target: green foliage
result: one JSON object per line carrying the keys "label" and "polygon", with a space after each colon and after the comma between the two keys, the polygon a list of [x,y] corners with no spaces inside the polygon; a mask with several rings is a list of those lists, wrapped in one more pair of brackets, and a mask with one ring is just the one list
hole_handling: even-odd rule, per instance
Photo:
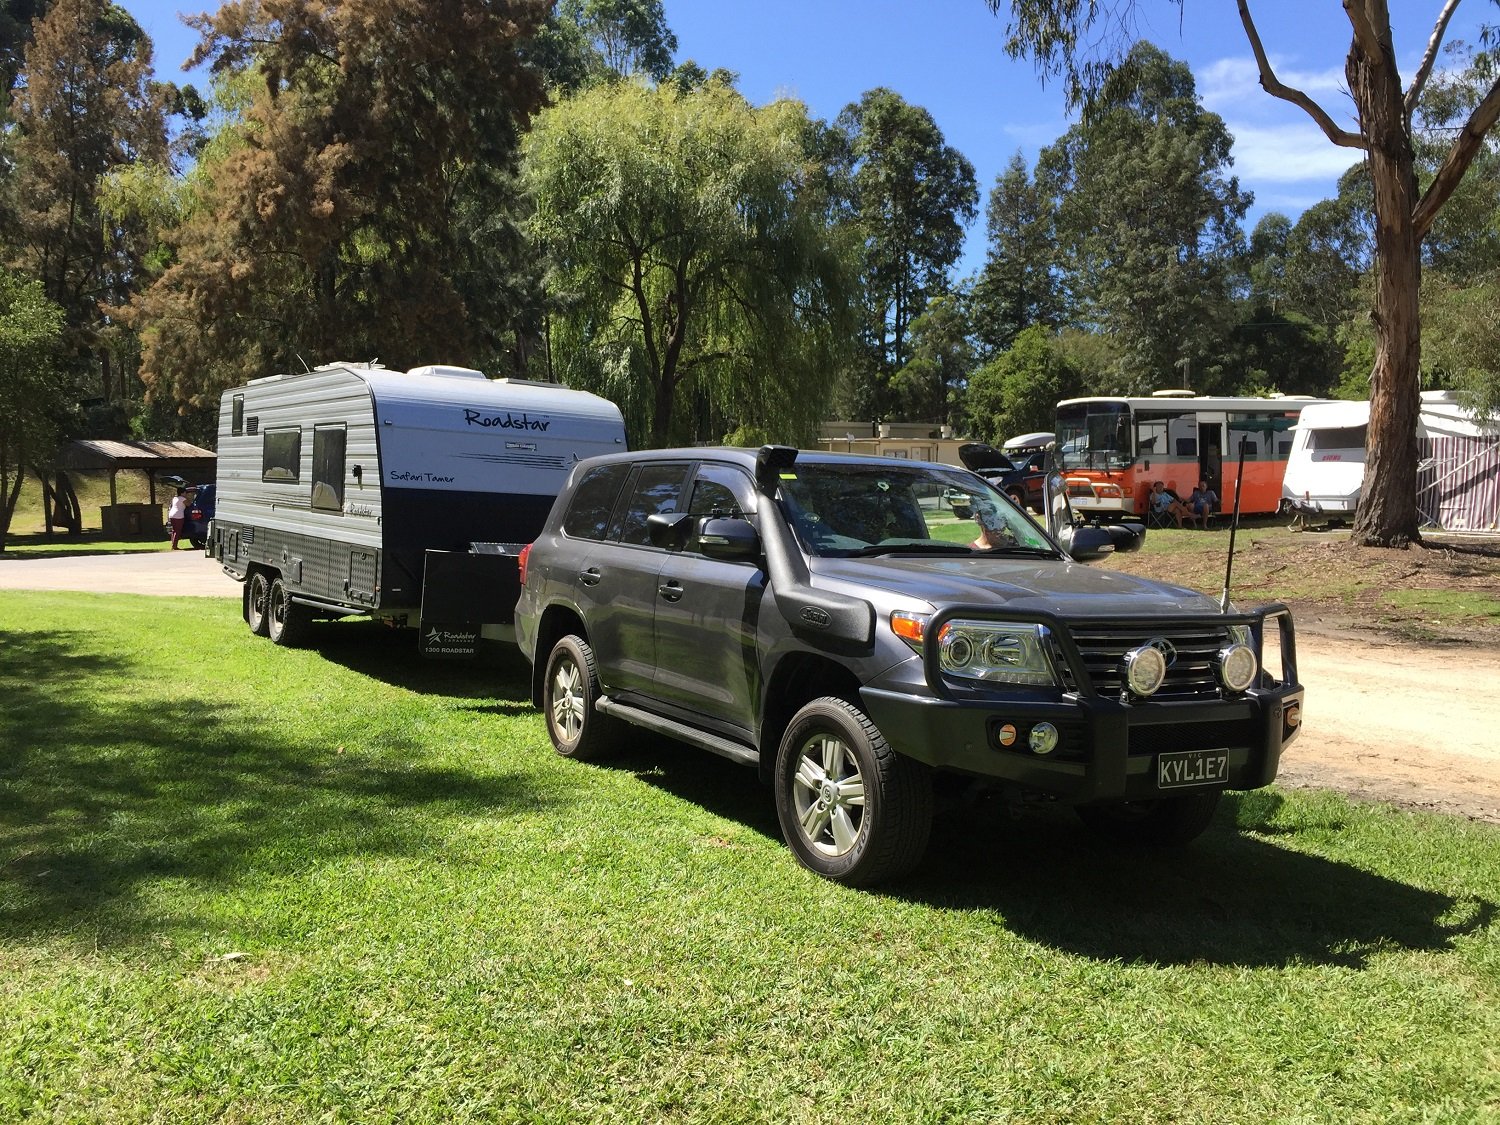
{"label": "green foliage", "polygon": [[553,266],[559,308],[552,318],[551,339],[554,368],[571,385],[591,388],[619,403],[633,444],[659,445],[715,438],[740,426],[758,427],[804,442],[811,440],[833,390],[829,372],[839,370],[850,333],[852,280],[849,249],[827,225],[828,197],[812,155],[815,132],[801,103],[782,100],[756,110],[728,85],[711,82],[687,93],[672,83],[653,89],[630,83],[591,88],[545,112],[527,141],[526,177],[535,205],[533,230]]}
{"label": "green foliage", "polygon": [[948,272],[961,254],[965,223],[977,213],[978,193],[972,164],[948,144],[928,110],[907,103],[892,90],[877,87],[843,110],[827,151],[847,200],[847,218],[863,245],[862,270],[864,298],[863,351],[866,362],[852,407],[858,416],[889,418],[898,409],[888,384],[911,358],[910,323],[926,309],[930,299],[948,288]]}
{"label": "green foliage", "polygon": [[419,5],[403,0],[348,0],[332,7],[312,0],[289,0],[275,9],[233,4],[192,21],[205,37],[196,58],[221,73],[258,75],[242,115],[223,124],[203,156],[213,174],[197,176],[182,220],[166,237],[176,257],[129,313],[145,342],[143,374],[156,392],[178,403],[206,406],[227,386],[307,361],[376,357],[397,368],[438,361],[494,368],[508,358],[520,367],[535,333],[537,275],[518,227],[517,154],[519,131],[544,98],[541,79],[519,56],[519,45],[545,18],[543,0],[521,0],[508,5]]}
{"label": "green foliage", "polygon": [[974,362],[973,348],[968,337],[969,319],[962,298],[945,292],[931,298],[924,313],[911,323],[912,358],[893,378],[891,385],[901,416],[910,421],[928,420],[937,425],[957,425],[964,388]]}
{"label": "green foliage", "polygon": [[1500,272],[1488,279],[1459,287],[1436,275],[1429,274],[1423,292],[1423,360],[1424,384],[1459,390],[1464,403],[1486,418],[1500,417],[1500,325],[1494,313],[1500,305]]}
{"label": "green foliage", "polygon": [[1128,390],[1155,390],[1177,367],[1191,368],[1197,388],[1217,391],[1231,289],[1242,238],[1239,223],[1250,201],[1229,173],[1232,139],[1220,118],[1201,108],[1190,69],[1144,41],[1131,50],[1122,69],[1103,85],[1085,118],[1039,157],[1037,177],[1046,193],[1059,201],[1055,223],[1070,302],[1068,321],[1092,326],[1115,337]]}
{"label": "green foliage", "polygon": [[59,375],[58,362],[66,324],[64,311],[44,296],[42,283],[0,267],[0,551],[4,546],[27,465],[50,462],[60,429],[60,417],[62,406],[70,401],[69,386]]}
{"label": "green foliage", "polygon": [[1064,320],[1064,299],[1061,256],[1056,244],[1055,225],[1059,203],[1031,178],[1023,158],[1017,153],[992,187],[986,211],[988,242],[987,258],[975,283],[971,303],[974,332],[985,353],[990,356],[1009,347],[1017,334],[1034,324],[1055,328]]}
{"label": "green foliage", "polygon": [[973,433],[994,444],[1018,433],[1052,430],[1058,401],[1081,394],[1081,375],[1065,356],[1052,334],[1038,324],[1020,331],[1010,348],[979,368],[971,378],[965,405]]}

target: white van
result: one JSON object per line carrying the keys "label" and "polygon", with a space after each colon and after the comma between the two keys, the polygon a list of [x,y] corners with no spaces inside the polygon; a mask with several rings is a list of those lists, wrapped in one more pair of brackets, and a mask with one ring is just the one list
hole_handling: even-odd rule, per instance
{"label": "white van", "polygon": [[553,384],[489,378],[473,369],[427,365],[405,373],[371,364],[333,363],[309,371],[258,379],[222,395],[218,442],[217,506],[206,551],[245,585],[244,616],[253,631],[283,645],[301,643],[312,618],[367,614],[408,626],[421,623],[420,644],[424,656],[473,656],[480,636],[509,639],[519,587],[516,556],[539,531],[573,463],[589,456],[626,449],[623,419],[613,402]]}

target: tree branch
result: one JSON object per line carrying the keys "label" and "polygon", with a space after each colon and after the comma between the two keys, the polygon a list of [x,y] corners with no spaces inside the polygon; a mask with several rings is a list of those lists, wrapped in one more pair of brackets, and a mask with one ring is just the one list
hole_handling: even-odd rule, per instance
{"label": "tree branch", "polygon": [[1500,116],[1500,79],[1498,77],[1461,130],[1438,172],[1418,203],[1413,215],[1415,235],[1420,240],[1429,230],[1437,214],[1455,189],[1483,144],[1485,136]]}
{"label": "tree branch", "polygon": [[[1363,53],[1372,60],[1378,60],[1385,52],[1377,29],[1370,21],[1359,0],[1343,0],[1343,6],[1352,25],[1355,42]],[[1393,58],[1390,65],[1395,65]]]}
{"label": "tree branch", "polygon": [[[1267,56],[1250,12],[1247,0],[1237,0],[1239,13],[1259,69],[1260,83],[1267,93],[1298,106],[1308,113],[1332,143],[1338,146],[1368,150],[1370,143],[1361,135],[1339,128],[1328,113],[1304,92],[1285,85],[1276,76]],[[1344,7],[1350,8],[1347,0]],[[1355,18],[1351,12],[1351,22]]]}
{"label": "tree branch", "polygon": [[1408,120],[1414,112],[1421,93],[1433,67],[1448,24],[1460,0],[1447,0],[1428,43],[1425,54],[1413,80],[1404,98],[1404,107]]}

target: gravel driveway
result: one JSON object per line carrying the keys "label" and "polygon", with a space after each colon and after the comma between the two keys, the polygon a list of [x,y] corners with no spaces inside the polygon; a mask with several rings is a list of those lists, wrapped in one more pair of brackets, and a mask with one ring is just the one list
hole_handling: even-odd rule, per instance
{"label": "gravel driveway", "polygon": [[110,593],[125,593],[181,597],[240,597],[241,585],[224,574],[220,566],[200,551],[183,549],[123,554],[82,555],[52,558],[0,560],[0,589],[65,590]]}

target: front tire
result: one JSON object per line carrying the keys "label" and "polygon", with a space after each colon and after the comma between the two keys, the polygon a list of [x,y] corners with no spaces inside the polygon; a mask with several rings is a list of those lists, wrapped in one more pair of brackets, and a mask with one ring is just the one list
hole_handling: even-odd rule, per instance
{"label": "front tire", "polygon": [[306,643],[311,625],[311,614],[307,607],[294,603],[283,579],[278,577],[271,585],[268,603],[268,636],[274,644],[284,647],[298,647]]}
{"label": "front tire", "polygon": [[1222,794],[1219,789],[1150,800],[1078,807],[1075,812],[1091,831],[1119,843],[1171,847],[1186,845],[1203,833],[1211,823]]}
{"label": "front tire", "polygon": [[270,582],[264,571],[256,570],[247,579],[245,591],[244,617],[252,634],[263,637],[268,635],[270,616],[269,612]]}
{"label": "front tire", "polygon": [[876,726],[858,708],[842,699],[827,696],[808,703],[793,717],[780,743],[775,770],[775,801],[783,834],[798,861],[816,873],[847,886],[867,886],[905,874],[919,864],[928,843],[933,813],[932,779],[926,766],[895,753]]}
{"label": "front tire", "polygon": [[570,634],[559,639],[549,655],[544,675],[542,704],[549,736],[557,753],[564,757],[585,761],[603,758],[614,752],[618,742],[618,728],[611,719],[597,711],[596,704],[600,694],[595,659],[590,646],[582,638]]}

